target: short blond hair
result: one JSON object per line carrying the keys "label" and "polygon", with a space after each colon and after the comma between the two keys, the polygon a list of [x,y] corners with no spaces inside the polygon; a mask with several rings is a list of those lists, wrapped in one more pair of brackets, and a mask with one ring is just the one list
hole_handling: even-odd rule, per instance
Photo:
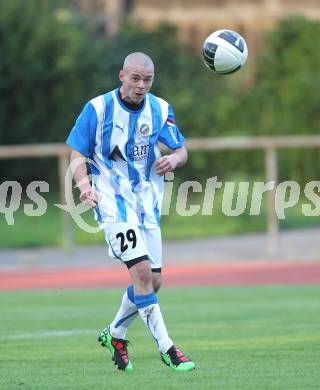
{"label": "short blond hair", "polygon": [[149,56],[144,53],[140,52],[136,52],[129,54],[125,59],[123,65],[123,70],[130,68],[133,64],[137,64],[145,68],[153,68],[154,70],[154,64],[152,60]]}

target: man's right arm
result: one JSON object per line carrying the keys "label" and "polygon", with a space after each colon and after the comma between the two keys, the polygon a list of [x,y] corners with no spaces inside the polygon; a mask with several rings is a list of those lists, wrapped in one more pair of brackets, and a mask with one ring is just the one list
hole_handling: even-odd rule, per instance
{"label": "man's right arm", "polygon": [[91,207],[95,207],[100,198],[98,192],[94,191],[91,185],[88,175],[86,163],[86,157],[77,151],[72,149],[70,160],[71,160],[71,167],[73,175],[74,181],[75,179],[76,185],[80,191],[80,200],[82,203],[90,205]]}

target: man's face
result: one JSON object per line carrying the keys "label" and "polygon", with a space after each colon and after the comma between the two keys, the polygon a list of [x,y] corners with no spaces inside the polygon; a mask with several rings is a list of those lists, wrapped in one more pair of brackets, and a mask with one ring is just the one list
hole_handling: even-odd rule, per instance
{"label": "man's face", "polygon": [[132,64],[131,66],[125,69],[120,71],[119,77],[122,84],[120,90],[122,98],[127,102],[133,104],[139,104],[143,100],[145,96],[149,91],[152,85],[154,76],[154,71],[153,67],[143,67],[137,64]]}

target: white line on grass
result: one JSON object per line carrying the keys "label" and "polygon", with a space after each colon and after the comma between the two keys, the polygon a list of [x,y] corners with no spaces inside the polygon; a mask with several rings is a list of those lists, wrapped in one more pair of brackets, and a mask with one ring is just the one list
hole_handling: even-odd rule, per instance
{"label": "white line on grass", "polygon": [[98,331],[95,329],[71,329],[69,330],[48,330],[36,332],[28,333],[27,332],[23,333],[19,333],[7,335],[2,335],[0,336],[0,340],[19,340],[35,338],[50,337],[63,337],[80,334],[98,334]]}

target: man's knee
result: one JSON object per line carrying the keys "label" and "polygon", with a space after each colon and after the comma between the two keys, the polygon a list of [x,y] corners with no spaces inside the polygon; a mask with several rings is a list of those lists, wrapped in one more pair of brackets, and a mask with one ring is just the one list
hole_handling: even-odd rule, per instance
{"label": "man's knee", "polygon": [[143,286],[147,286],[151,284],[152,282],[152,275],[150,267],[148,261],[143,261],[133,266],[129,271],[132,277],[134,284],[138,283],[139,285]]}
{"label": "man's knee", "polygon": [[137,273],[136,280],[137,278],[137,282],[141,285],[145,285],[145,286],[149,285],[152,281],[152,277],[150,269],[146,268],[141,268]]}

